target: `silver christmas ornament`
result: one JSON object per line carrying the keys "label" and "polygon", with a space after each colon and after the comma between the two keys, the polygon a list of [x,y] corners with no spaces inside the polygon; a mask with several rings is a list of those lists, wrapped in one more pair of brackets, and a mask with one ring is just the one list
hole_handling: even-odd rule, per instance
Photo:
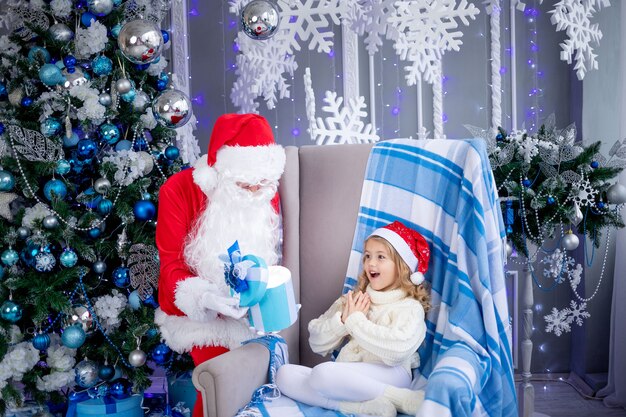
{"label": "silver christmas ornament", "polygon": [[107,107],[111,105],[112,103],[112,98],[110,94],[106,93],[103,93],[99,95],[99,103],[104,106]]}
{"label": "silver christmas ornament", "polygon": [[579,237],[570,231],[564,235],[563,238],[563,246],[565,250],[571,251],[576,249],[579,245]]}
{"label": "silver christmas ornament", "polygon": [[242,10],[240,18],[242,29],[246,35],[255,40],[263,40],[272,37],[278,29],[280,18],[278,10],[272,1],[264,0],[253,0],[245,6]]}
{"label": "silver christmas ornament", "polygon": [[181,91],[173,89],[168,89],[159,94],[154,100],[152,104],[153,113],[158,122],[163,125],[170,128],[177,128],[182,126],[188,122],[191,117],[192,113],[191,103],[188,97]]}
{"label": "silver christmas ornament", "polygon": [[128,359],[129,363],[134,367],[139,367],[144,365],[147,359],[147,356],[145,352],[138,348],[130,352]]}
{"label": "silver christmas ornament", "polygon": [[113,0],[88,0],[88,10],[92,13],[96,15],[101,17],[107,15],[113,10],[114,6]]}
{"label": "silver christmas ornament", "polygon": [[30,229],[26,227],[20,227],[17,229],[18,237],[23,240],[29,237],[31,233]]}
{"label": "silver christmas ornament", "polygon": [[610,203],[615,204],[622,204],[626,202],[626,186],[619,183],[615,183],[608,188],[607,193],[607,198]]}
{"label": "silver christmas ornament", "polygon": [[96,363],[90,360],[83,360],[76,365],[75,370],[75,381],[77,385],[84,388],[88,388],[94,386],[98,380],[98,367]]}
{"label": "silver christmas ornament", "polygon": [[49,229],[54,229],[58,227],[59,227],[59,222],[58,218],[54,215],[48,215],[42,220],[42,224],[44,228]]}
{"label": "silver christmas ornament", "polygon": [[52,38],[57,41],[66,42],[71,41],[74,37],[74,32],[66,25],[62,23],[56,23],[49,27],[48,32]]}
{"label": "silver christmas ornament", "polygon": [[138,64],[146,64],[154,62],[161,54],[163,47],[163,37],[160,28],[154,23],[148,20],[138,19],[126,23],[120,31],[117,39],[119,48],[124,56],[133,63]]}
{"label": "silver christmas ornament", "polygon": [[574,212],[570,220],[573,225],[576,226],[582,221],[584,217],[582,212],[579,207],[575,202],[574,207]]}
{"label": "silver christmas ornament", "polygon": [[94,182],[94,190],[98,193],[103,195],[107,194],[111,187],[111,183],[110,182],[107,178],[101,177]]}
{"label": "silver christmas ornament", "polygon": [[124,94],[127,93],[133,89],[133,87],[129,79],[123,78],[121,78],[116,81],[116,89],[120,94]]}
{"label": "silver christmas ornament", "polygon": [[98,261],[93,264],[93,271],[97,274],[101,275],[106,271],[107,267],[106,263],[102,261]]}

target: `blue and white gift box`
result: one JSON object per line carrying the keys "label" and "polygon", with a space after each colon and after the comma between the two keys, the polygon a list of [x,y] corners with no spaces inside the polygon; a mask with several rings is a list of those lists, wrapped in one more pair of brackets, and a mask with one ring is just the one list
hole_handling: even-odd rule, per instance
{"label": "blue and white gift box", "polygon": [[225,264],[225,279],[231,290],[231,295],[235,296],[239,295],[239,307],[249,307],[258,303],[264,295],[267,286],[268,278],[268,269],[265,261],[261,258],[249,254],[242,257],[238,242],[237,240],[228,250],[228,256],[219,256]]}
{"label": "blue and white gift box", "polygon": [[110,396],[91,399],[80,402],[76,406],[76,417],[106,416],[113,417],[144,417],[142,406],[143,395],[132,395],[126,398],[120,399]]}
{"label": "blue and white gift box", "polygon": [[279,331],[289,327],[296,321],[299,307],[295,301],[295,296],[291,274],[287,268],[280,266],[270,266],[268,284],[264,295],[260,302],[250,307],[249,312],[249,317],[250,325],[258,331],[267,333]]}

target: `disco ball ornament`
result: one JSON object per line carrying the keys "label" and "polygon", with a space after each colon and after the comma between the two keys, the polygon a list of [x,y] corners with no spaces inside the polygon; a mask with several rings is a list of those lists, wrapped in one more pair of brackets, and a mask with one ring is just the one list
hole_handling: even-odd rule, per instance
{"label": "disco ball ornament", "polygon": [[130,364],[134,367],[139,367],[144,365],[147,359],[147,356],[145,352],[138,348],[132,351],[131,351],[128,357],[128,360]]}
{"label": "disco ball ornament", "polygon": [[66,81],[66,78],[64,77],[60,68],[53,64],[44,64],[39,70],[39,78],[45,85],[50,86],[54,86],[62,84]]}
{"label": "disco ball ornament", "polygon": [[10,300],[6,300],[0,307],[0,317],[5,320],[9,322],[14,323],[18,322],[21,318],[23,313],[22,307],[18,304]]}
{"label": "disco ball ornament", "polygon": [[93,330],[94,326],[93,318],[89,310],[86,306],[78,304],[73,306],[71,315],[68,316],[67,323],[68,326],[75,325],[80,325],[83,331],[87,334]]}
{"label": "disco ball ornament", "polygon": [[88,10],[95,15],[100,17],[108,15],[112,11],[114,7],[113,0],[88,0]]}
{"label": "disco ball ornament", "polygon": [[120,266],[114,269],[112,273],[112,279],[115,286],[119,288],[127,288],[130,284],[130,279],[129,268]]}
{"label": "disco ball ornament", "polygon": [[562,240],[563,248],[566,250],[571,251],[576,249],[579,245],[579,239],[570,229],[563,237],[563,242]]}
{"label": "disco ball ornament", "polygon": [[141,221],[148,221],[153,219],[156,213],[156,207],[152,201],[146,200],[139,200],[134,204],[133,208],[133,212],[136,218]]}
{"label": "disco ball ornament", "polygon": [[61,337],[62,344],[67,347],[73,349],[77,349],[82,346],[86,339],[86,335],[81,325],[72,325],[65,328]]}
{"label": "disco ball ornament", "polygon": [[42,221],[42,226],[46,229],[50,230],[55,229],[59,226],[59,222],[58,218],[54,215],[46,215]]}
{"label": "disco ball ornament", "polygon": [[2,252],[0,256],[0,258],[2,262],[5,266],[10,267],[14,265],[18,262],[19,258],[19,256],[17,252],[11,248],[9,248]]}
{"label": "disco ball ornament", "polygon": [[157,121],[162,125],[169,128],[177,128],[186,124],[192,116],[192,109],[190,99],[182,92],[175,89],[169,89],[160,93],[154,100],[152,104],[153,113]]}
{"label": "disco ball ornament", "polygon": [[8,171],[2,170],[0,170],[0,191],[7,191],[7,192],[12,190],[15,184],[15,179],[12,173]]}
{"label": "disco ball ornament", "polygon": [[110,145],[114,145],[119,140],[121,135],[119,128],[115,125],[111,123],[103,123],[99,128],[99,135],[102,141],[106,142]]}
{"label": "disco ball ornament", "polygon": [[63,266],[67,268],[70,268],[76,265],[78,258],[77,254],[71,249],[70,248],[66,248],[63,252],[60,257],[60,261]]}
{"label": "disco ball ornament", "polygon": [[75,380],[76,384],[83,388],[89,388],[95,385],[98,380],[98,368],[97,364],[93,361],[89,360],[83,360],[77,364],[75,368]]}
{"label": "disco ball ornament", "polygon": [[50,345],[51,341],[50,336],[46,333],[39,333],[32,339],[32,343],[35,348],[43,353],[44,352],[45,352]]}
{"label": "disco ball ornament", "polygon": [[165,343],[161,343],[155,347],[151,353],[152,360],[157,364],[162,365],[169,362],[172,352],[170,348]]}
{"label": "disco ball ornament", "polygon": [[47,137],[51,137],[55,135],[61,131],[62,126],[59,120],[55,118],[47,117],[40,125],[40,131],[43,135]]}
{"label": "disco ball ornament", "polygon": [[266,0],[253,0],[242,8],[240,19],[242,29],[246,35],[255,40],[264,40],[270,38],[277,32],[280,19],[279,12],[277,8],[273,2]]}
{"label": "disco ball ornament", "polygon": [[48,32],[52,39],[56,41],[64,42],[68,42],[74,38],[74,32],[66,25],[62,23],[56,23],[48,28]]}
{"label": "disco ball ornament", "polygon": [[92,60],[91,65],[93,73],[99,76],[105,76],[111,73],[113,67],[111,59],[103,55],[100,55]]}
{"label": "disco ball ornament", "polygon": [[626,186],[619,183],[615,183],[609,187],[606,193],[608,201],[613,204],[622,204],[626,202]]}
{"label": "disco ball ornament", "polygon": [[99,368],[98,373],[98,377],[104,381],[108,381],[112,380],[115,374],[115,370],[114,366],[108,364],[104,364]]}
{"label": "disco ball ornament", "polygon": [[63,200],[67,194],[67,187],[63,181],[56,179],[50,179],[44,186],[44,195],[48,201],[52,201],[55,197],[61,200]]}
{"label": "disco ball ornament", "polygon": [[101,275],[106,271],[107,267],[106,263],[102,261],[98,261],[94,263],[92,267],[93,270],[96,274]]}
{"label": "disco ball ornament", "polygon": [[131,62],[135,64],[145,64],[154,62],[161,54],[164,42],[160,29],[155,23],[141,19],[128,22],[124,24],[117,37],[118,45],[123,55]]}

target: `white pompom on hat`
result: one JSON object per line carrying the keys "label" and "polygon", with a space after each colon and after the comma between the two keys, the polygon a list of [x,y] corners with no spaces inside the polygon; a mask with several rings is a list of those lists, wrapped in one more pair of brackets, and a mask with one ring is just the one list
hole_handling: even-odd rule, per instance
{"label": "white pompom on hat", "polygon": [[398,221],[394,222],[381,228],[376,229],[368,238],[374,236],[378,236],[383,238],[391,244],[408,266],[412,272],[410,278],[412,283],[419,286],[424,280],[424,274],[427,270],[430,256],[430,249],[424,237],[418,232],[406,226],[402,223]]}

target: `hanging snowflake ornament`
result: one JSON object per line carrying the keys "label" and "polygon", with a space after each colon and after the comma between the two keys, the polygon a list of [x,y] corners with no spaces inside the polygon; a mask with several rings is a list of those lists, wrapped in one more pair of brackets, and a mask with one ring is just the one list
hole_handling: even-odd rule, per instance
{"label": "hanging snowflake ornament", "polygon": [[50,253],[42,251],[35,256],[35,269],[40,272],[48,272],[52,270],[56,264],[56,260],[54,256]]}
{"label": "hanging snowflake ornament", "polygon": [[365,0],[357,2],[346,12],[346,21],[350,28],[360,36],[365,36],[364,42],[369,55],[374,55],[383,44],[383,38],[394,41],[398,39],[399,34],[395,26],[389,24],[389,18],[396,13],[394,5],[397,0]]}
{"label": "hanging snowflake ornament", "polygon": [[570,271],[576,263],[574,259],[566,253],[557,248],[552,254],[541,260],[541,261],[545,266],[543,271],[543,275],[552,279],[559,284],[565,281],[569,277]]}
{"label": "hanging snowflake ornament", "polygon": [[572,184],[572,194],[570,196],[574,202],[581,206],[586,206],[590,207],[594,206],[596,196],[598,192],[593,187],[588,179],[583,176],[581,181]]}
{"label": "hanging snowflake ornament", "polygon": [[408,61],[412,64],[404,68],[407,70],[406,79],[408,85],[413,85],[423,78],[430,83],[440,80],[439,62],[446,51],[453,50],[458,51],[462,43],[461,39],[463,32],[456,30],[459,25],[457,20],[467,26],[469,25],[469,19],[474,20],[480,11],[473,3],[469,3],[465,0],[436,0],[405,0],[396,2],[395,14],[389,17],[388,22],[395,27],[398,35],[394,48],[402,60]]}
{"label": "hanging snowflake ornament", "polygon": [[[321,108],[331,115],[325,119],[319,117],[315,118],[315,114],[307,111],[307,116],[309,120],[311,138],[318,145],[354,143],[367,143],[376,142],[381,138],[375,133],[371,123],[365,124],[361,119],[367,117],[365,99],[362,95],[356,99],[350,99],[345,107],[343,97],[338,97],[336,92],[326,91],[324,101],[326,105]],[[311,87],[310,72],[308,68],[305,72],[305,96],[307,110],[314,107],[314,95]]]}
{"label": "hanging snowflake ornament", "polygon": [[586,302],[581,302],[580,306],[574,301],[572,300],[569,308],[565,308],[561,310],[553,307],[551,314],[544,316],[544,320],[546,321],[546,332],[553,333],[557,336],[561,336],[563,333],[567,333],[571,331],[571,325],[575,322],[578,326],[582,326],[585,318],[589,318],[591,314],[586,311]]}
{"label": "hanging snowflake ornament", "polygon": [[591,25],[591,19],[597,10],[610,6],[609,0],[561,0],[556,4],[554,9],[548,13],[552,14],[551,23],[556,26],[556,31],[561,31],[565,30],[568,38],[561,45],[561,60],[565,61],[570,65],[575,58],[576,63],[574,67],[578,79],[582,81],[587,71],[595,69],[598,69],[598,63],[596,59],[596,55],[593,50],[592,43],[599,44],[602,34],[597,23]]}

